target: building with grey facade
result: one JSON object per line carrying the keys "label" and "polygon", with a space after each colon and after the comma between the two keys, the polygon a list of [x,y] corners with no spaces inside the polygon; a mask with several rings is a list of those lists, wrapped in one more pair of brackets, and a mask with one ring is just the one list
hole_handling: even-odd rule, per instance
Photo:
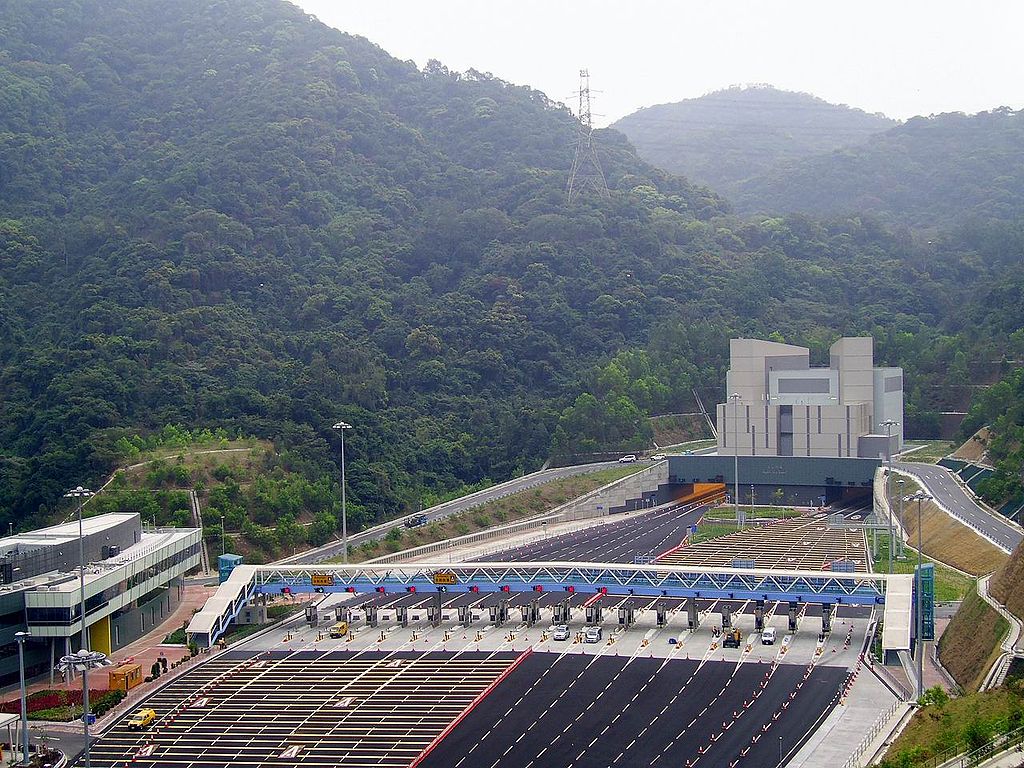
{"label": "building with grey facade", "polygon": [[[144,529],[137,513],[115,513],[86,518],[83,522],[85,571],[85,623],[90,649],[110,654],[152,629],[177,607],[184,589],[183,575],[200,565],[201,529]],[[18,655],[14,633],[27,630],[32,636],[25,644],[26,672],[31,676],[52,670],[56,659],[79,648],[82,625],[78,521],[0,539],[0,686],[18,681]]]}
{"label": "building with grey facade", "polygon": [[811,367],[808,348],[757,339],[733,339],[730,343],[730,365],[726,383],[727,401],[717,405],[718,455],[763,456],[884,458],[903,449],[903,373],[901,368],[880,368],[873,365],[873,340],[869,337],[843,337],[831,345],[829,367]]}

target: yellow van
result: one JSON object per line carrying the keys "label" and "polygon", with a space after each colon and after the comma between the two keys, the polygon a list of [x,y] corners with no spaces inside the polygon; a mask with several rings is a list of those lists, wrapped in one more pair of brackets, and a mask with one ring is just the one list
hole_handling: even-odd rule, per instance
{"label": "yellow van", "polygon": [[150,708],[142,708],[135,712],[129,719],[127,724],[129,729],[133,730],[146,728],[156,720],[157,714],[155,710]]}
{"label": "yellow van", "polygon": [[332,626],[329,632],[330,638],[340,638],[345,636],[348,632],[348,623],[345,621],[339,621]]}

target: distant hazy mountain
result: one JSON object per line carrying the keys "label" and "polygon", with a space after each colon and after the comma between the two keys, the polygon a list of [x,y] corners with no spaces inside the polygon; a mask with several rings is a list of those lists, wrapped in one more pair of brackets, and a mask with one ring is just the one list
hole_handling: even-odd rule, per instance
{"label": "distant hazy mountain", "polygon": [[1024,215],[1024,112],[1004,108],[971,116],[958,113],[916,118],[871,138],[860,146],[848,147],[779,166],[734,188],[729,193],[740,210],[832,214],[871,213],[895,223],[931,228],[948,226],[950,221],[967,217],[1012,221]]}
{"label": "distant hazy mountain", "polygon": [[871,114],[843,105],[835,105],[808,94],[785,91],[766,86],[728,88],[697,98],[642,109],[614,123],[612,127],[625,133],[643,158],[660,167],[710,185],[718,191],[731,194],[738,182],[766,172],[781,162],[795,160],[861,142],[895,125],[894,121],[880,114]]}

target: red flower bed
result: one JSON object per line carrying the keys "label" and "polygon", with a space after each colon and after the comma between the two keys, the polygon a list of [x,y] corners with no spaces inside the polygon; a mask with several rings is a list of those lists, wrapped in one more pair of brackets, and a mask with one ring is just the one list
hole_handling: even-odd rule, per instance
{"label": "red flower bed", "polygon": [[[27,707],[28,713],[65,706],[82,706],[82,692],[80,688],[72,690],[45,690],[32,693],[27,696]],[[20,714],[21,708],[20,697],[11,701],[7,701],[0,704],[0,712],[16,714]],[[90,702],[95,701],[108,692],[102,689],[90,689]]]}

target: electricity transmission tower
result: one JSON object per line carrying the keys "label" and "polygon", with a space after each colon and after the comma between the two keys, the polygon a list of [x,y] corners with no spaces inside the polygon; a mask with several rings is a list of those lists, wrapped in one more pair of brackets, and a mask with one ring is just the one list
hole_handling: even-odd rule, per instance
{"label": "electricity transmission tower", "polygon": [[591,114],[591,103],[588,70],[580,70],[580,80],[578,118],[580,122],[574,156],[568,183],[567,199],[570,204],[581,195],[588,191],[600,197],[608,197],[609,193],[605,177],[598,159],[594,142]]}

